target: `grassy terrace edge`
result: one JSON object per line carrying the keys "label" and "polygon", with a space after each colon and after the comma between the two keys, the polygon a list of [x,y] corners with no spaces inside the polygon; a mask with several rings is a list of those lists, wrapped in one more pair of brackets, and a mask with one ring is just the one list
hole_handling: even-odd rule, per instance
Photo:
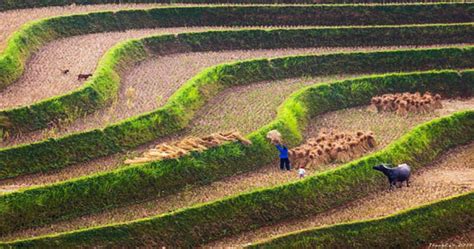
{"label": "grassy terrace edge", "polygon": [[[302,133],[309,118],[327,112],[368,103],[371,97],[383,93],[403,91],[423,91],[442,92],[444,96],[453,96],[472,95],[474,88],[474,70],[460,72],[452,71],[437,71],[380,75],[336,82],[329,84],[319,84],[303,89],[292,95],[279,107],[277,119],[248,136],[253,142],[253,146],[246,147],[235,142],[176,160],[167,160],[140,165],[130,166],[120,169],[45,186],[36,187],[0,196],[0,216],[5,218],[0,221],[0,234],[4,234],[27,225],[35,225],[46,224],[56,219],[69,218],[151,198],[170,194],[180,190],[189,185],[206,184],[239,173],[254,170],[271,162],[274,148],[265,139],[265,133],[276,127],[292,145],[299,144],[302,140]],[[431,160],[440,152],[454,144],[460,144],[472,140],[474,131],[474,112],[466,112],[423,125],[415,129],[408,138],[404,137],[384,150],[368,157],[349,166],[373,164],[378,161],[393,162],[408,162],[418,167],[421,163],[415,157],[423,162],[427,158]],[[379,183],[382,178],[369,178]],[[390,157],[392,152],[398,152],[394,157]],[[418,142],[413,139],[417,136],[421,138]],[[372,172],[366,177],[375,177]],[[448,123],[454,127],[445,126]],[[444,136],[448,141],[443,140]]]}
{"label": "grassy terrace edge", "polygon": [[441,239],[445,239],[455,235],[470,231],[474,222],[474,192],[470,192],[464,194],[458,195],[406,210],[387,216],[380,218],[339,224],[303,230],[276,237],[266,241],[261,241],[246,248],[324,248],[344,248],[391,248],[395,247],[402,248],[413,248],[422,246]]}
{"label": "grassy terrace edge", "polygon": [[[0,11],[29,8],[34,8],[54,6],[65,6],[73,4],[83,5],[104,4],[129,3],[135,4],[136,3],[150,3],[173,4],[181,3],[188,4],[346,4],[369,3],[395,3],[400,1],[394,0],[387,1],[383,0],[322,0],[313,1],[315,0],[119,0],[121,1],[115,0],[3,0],[0,4]],[[442,3],[449,2],[453,3],[454,2],[462,3],[462,0],[452,0],[448,1],[444,0],[432,0],[431,3],[442,2]],[[421,3],[418,1],[412,1],[412,3]],[[406,4],[408,2],[404,1],[402,2]]]}
{"label": "grassy terrace edge", "polygon": [[[342,53],[322,55],[308,55],[285,57],[270,59],[258,59],[218,65],[204,70],[184,84],[179,90],[174,93],[163,107],[151,112],[110,125],[104,128],[73,134],[55,139],[50,139],[30,144],[0,149],[0,178],[12,177],[18,175],[61,168],[72,164],[115,153],[149,142],[182,129],[187,125],[197,110],[224,88],[234,85],[239,85],[262,81],[305,76],[310,75],[318,76],[325,75],[359,73],[363,74],[372,73],[383,73],[397,71],[414,71],[419,70],[469,68],[473,66],[474,48],[469,47],[463,48],[423,49],[350,53]],[[152,39],[145,41],[152,45],[156,40]]]}
{"label": "grassy terrace edge", "polygon": [[[272,25],[385,25],[396,24],[472,22],[474,10],[470,8],[473,4],[415,4],[413,5],[402,5],[358,6],[347,5],[325,6],[321,5],[301,6],[210,6],[196,7],[173,7],[101,12],[55,17],[29,22],[11,36],[7,43],[7,47],[0,56],[0,89],[5,87],[14,82],[23,73],[25,64],[28,58],[43,45],[53,40],[66,37],[101,32],[143,28],[190,26],[248,26],[269,25],[269,19]],[[187,18],[175,18],[183,15]],[[311,18],[315,16],[319,18]]]}
{"label": "grassy terrace edge", "polygon": [[188,52],[248,49],[259,49],[297,47],[309,47],[326,46],[331,47],[354,46],[422,45],[447,44],[470,42],[474,40],[474,24],[467,24],[386,26],[354,27],[285,29],[223,31],[216,31],[189,33],[184,33],[176,35],[164,35],[127,41],[118,44],[109,50],[101,59],[91,80],[78,89],[62,95],[57,96],[26,106],[0,111],[0,119],[4,119],[4,131],[11,133],[30,131],[45,128],[52,122],[60,120],[73,120],[93,112],[104,107],[117,97],[121,79],[120,73],[129,68],[135,63],[142,61],[153,56]]}
{"label": "grassy terrace edge", "polygon": [[[457,112],[450,116],[439,118],[418,126],[383,150],[336,168],[299,181],[268,188],[260,189],[215,201],[173,211],[169,213],[125,223],[112,224],[6,243],[5,246],[24,247],[48,247],[59,245],[68,247],[113,246],[131,247],[143,245],[152,240],[155,246],[192,247],[221,238],[285,220],[323,212],[351,201],[361,198],[381,189],[387,179],[371,169],[374,164],[382,162],[396,163],[405,162],[410,164],[415,171],[432,161],[445,150],[474,140],[474,111]],[[451,235],[449,230],[443,230],[443,236]]]}

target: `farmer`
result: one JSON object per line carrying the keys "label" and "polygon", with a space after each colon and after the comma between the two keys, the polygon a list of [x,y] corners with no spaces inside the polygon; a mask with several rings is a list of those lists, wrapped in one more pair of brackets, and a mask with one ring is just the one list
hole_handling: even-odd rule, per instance
{"label": "farmer", "polygon": [[291,170],[289,157],[288,156],[288,148],[280,143],[277,143],[276,146],[279,152],[280,164],[280,169],[283,170]]}

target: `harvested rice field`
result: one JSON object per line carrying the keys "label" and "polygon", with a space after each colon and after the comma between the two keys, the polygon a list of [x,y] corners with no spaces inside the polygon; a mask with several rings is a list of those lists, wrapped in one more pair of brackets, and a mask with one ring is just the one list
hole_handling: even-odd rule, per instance
{"label": "harvested rice field", "polygon": [[[25,237],[38,236],[51,233],[69,231],[82,228],[106,224],[112,221],[116,223],[139,219],[172,211],[196,204],[217,200],[224,197],[247,192],[255,189],[271,187],[285,183],[293,182],[298,180],[295,170],[288,172],[283,172],[278,169],[277,162],[273,164],[264,166],[254,171],[226,178],[205,186],[190,187],[174,195],[124,207],[115,209],[101,213],[61,222],[57,224],[50,224],[46,227],[25,230],[17,234],[10,235],[7,239],[13,239]],[[418,116],[413,115],[404,119],[394,114],[385,114],[376,118],[374,113],[368,111],[366,107],[354,108],[325,114],[315,118],[306,134],[310,137],[315,125],[320,129],[340,129],[332,125],[351,120],[358,120],[357,124],[353,122],[343,127],[352,130],[379,128],[375,132],[379,150],[383,148],[417,125],[440,116],[448,115],[455,112],[474,108],[474,98],[466,100],[452,100],[443,102],[444,108],[435,113]],[[451,158],[461,158],[457,162],[465,165],[459,169],[450,171],[446,170],[436,176],[446,175],[453,179],[457,178],[458,183],[463,186],[468,182],[471,190],[470,182],[474,183],[472,177],[474,173],[472,157],[469,153],[474,149],[472,144],[466,152],[462,147],[459,151],[468,155],[455,155]],[[254,90],[247,86],[224,92],[224,100],[219,103],[225,106],[230,106],[235,103],[253,98],[265,99],[263,95],[265,89],[276,82],[260,83],[257,89],[261,89],[257,95],[253,94],[240,95],[239,93],[247,93]],[[178,140],[190,135],[199,136],[219,131],[223,124],[227,124],[230,122],[223,117],[213,119],[219,121],[205,131],[190,129],[174,139]],[[308,176],[316,174],[341,165],[335,164],[328,164],[313,168],[307,168]],[[26,178],[16,182],[7,180],[3,184],[13,184],[13,186],[23,186],[42,177],[37,176]],[[467,169],[473,171],[462,178],[456,176],[456,172]],[[217,106],[211,103],[200,111],[207,113]],[[239,112],[240,118],[245,118],[244,114],[249,115],[253,112]],[[227,244],[218,244],[217,247],[226,246],[232,246],[235,240]],[[201,119],[209,115],[202,116],[198,114],[199,122],[207,122]],[[397,128],[391,126],[393,122],[401,123]],[[455,193],[449,192],[443,196],[433,196],[441,198]],[[4,190],[12,189],[12,185],[5,185]],[[417,189],[421,193],[429,189]],[[430,189],[444,188],[441,185]],[[237,127],[226,127],[229,131]],[[317,122],[324,119],[323,123]],[[458,190],[463,188],[454,188]]]}
{"label": "harvested rice field", "polygon": [[[42,173],[0,181],[1,190],[10,191],[15,188],[22,188],[36,185],[52,183],[76,177],[88,175],[97,172],[109,171],[124,166],[123,162],[125,157],[129,157],[141,153],[149,147],[155,144],[166,141],[175,141],[190,135],[197,136],[203,136],[214,132],[231,130],[236,129],[245,134],[249,133],[271,121],[276,115],[276,109],[290,93],[305,86],[311,85],[320,82],[324,82],[347,78],[351,78],[351,75],[339,77],[304,78],[300,78],[277,81],[262,82],[246,86],[239,86],[230,88],[224,91],[198,111],[188,128],[177,134],[162,138],[140,147],[135,150],[125,153],[98,159],[72,166],[55,172]],[[263,100],[264,105],[251,101],[256,98]],[[253,115],[257,112],[266,115]]]}
{"label": "harvested rice field", "polygon": [[[157,57],[139,64],[124,73],[118,98],[108,107],[74,121],[64,120],[51,128],[25,134],[17,134],[6,139],[0,145],[5,147],[34,142],[50,138],[56,138],[72,133],[103,127],[140,114],[152,111],[162,106],[175,91],[194,75],[207,67],[223,63],[254,58],[269,58],[285,56],[295,54],[326,54],[342,52],[363,52],[414,48],[410,46],[396,47],[312,48],[259,50],[246,50],[211,52],[188,53]],[[80,86],[85,82],[76,80],[76,75],[82,72],[92,72],[101,55],[100,51],[104,51],[108,48],[106,42],[97,41],[98,37],[109,37],[99,34],[87,42],[81,41],[71,38],[66,40],[77,40],[67,45],[49,46],[50,51],[44,54],[53,54],[57,58],[64,58],[64,61],[46,57],[37,62],[33,62],[31,76],[27,71],[20,80],[4,91],[0,95],[7,94],[0,99],[0,107],[2,102],[19,103],[24,99],[23,105],[42,99],[50,95],[52,96],[64,93]],[[55,54],[62,47],[69,51],[72,44],[85,44],[84,48],[100,46],[94,53],[87,53],[92,57],[88,58],[81,56],[80,52],[74,55]],[[142,31],[118,33],[116,39],[123,39],[127,36],[143,36],[157,31]],[[68,64],[72,65],[63,68],[70,68],[71,72],[66,76],[56,69]],[[187,31],[196,31],[202,30],[206,28],[186,28]],[[84,69],[73,69],[75,64],[84,65]],[[78,63],[74,58],[82,57],[86,60]],[[50,71],[55,71],[61,78],[55,78]],[[258,124],[246,122],[254,128],[259,128]],[[110,41],[109,46],[116,40],[114,38],[105,38]],[[48,61],[55,61],[61,64],[51,65]],[[458,46],[467,44],[458,44],[456,45],[444,45],[444,47]],[[23,96],[36,99],[26,99],[13,96]],[[173,32],[186,31],[175,29],[167,31]],[[275,108],[270,112],[260,111],[267,114],[274,113]],[[48,65],[51,70],[45,70],[44,65]],[[442,46],[426,46],[426,48],[441,47]],[[248,129],[244,132],[251,132],[253,129]],[[130,90],[135,94],[130,96]],[[74,84],[66,84],[70,81]]]}
{"label": "harvested rice field", "polygon": [[[148,29],[130,30],[122,32],[112,32],[93,34],[78,36],[56,40],[43,47],[36,53],[32,57],[27,64],[25,72],[20,79],[0,93],[0,109],[6,109],[27,105],[51,97],[69,92],[83,85],[86,81],[77,79],[78,74],[83,74],[94,73],[97,63],[107,50],[119,42],[131,39],[155,35],[177,33],[205,31],[211,28],[208,27],[187,27],[183,28],[166,28]],[[225,28],[214,27],[213,29],[232,29],[231,27]],[[67,74],[62,73],[65,70],[70,70]]]}
{"label": "harvested rice field", "polygon": [[137,9],[142,9],[169,6],[182,6],[182,4],[178,5],[148,4],[99,4],[95,5],[80,5],[58,6],[35,8],[13,10],[0,12],[0,51],[3,50],[9,36],[17,30],[23,25],[28,22],[40,19],[64,15],[81,14],[93,12],[126,10]]}
{"label": "harvested rice field", "polygon": [[383,146],[388,144],[407,132],[414,126],[439,117],[448,115],[457,111],[470,110],[474,109],[474,98],[467,99],[451,99],[443,101],[443,108],[423,115],[411,114],[406,117],[401,117],[393,113],[375,113],[368,110],[367,106],[342,110],[330,113],[314,118],[310,124],[306,132],[306,137],[311,137],[317,134],[323,127],[330,130],[369,130],[373,131],[377,138],[377,142]]}
{"label": "harvested rice field", "polygon": [[203,247],[215,247],[244,246],[249,243],[268,238],[279,234],[283,234],[303,229],[358,220],[364,220],[388,215],[392,213],[431,202],[435,200],[453,195],[471,191],[474,189],[474,144],[471,144],[449,151],[434,163],[414,174],[410,187],[403,187],[394,191],[390,191],[386,190],[379,193],[372,194],[367,197],[317,215],[287,222],[279,223],[231,238],[206,245]]}
{"label": "harvested rice field", "polygon": [[[288,95],[288,92],[292,92],[305,86],[331,81],[355,78],[353,74],[337,77],[309,78],[290,79],[281,81],[273,81],[258,83],[246,86],[232,87],[224,91],[197,112],[196,116],[191,122],[188,128],[174,135],[154,141],[147,145],[142,146],[133,151],[97,159],[71,166],[61,170],[24,176],[0,181],[0,191],[5,192],[43,184],[49,184],[77,177],[89,175],[93,173],[108,171],[123,167],[125,158],[129,158],[139,154],[151,146],[163,142],[180,140],[187,136],[202,136],[220,131],[238,130],[245,134],[249,133],[270,122],[276,115],[276,109]],[[307,138],[314,136],[321,130],[346,130],[350,131],[367,130],[373,131],[379,144],[378,148],[383,148],[390,143],[417,125],[435,118],[451,114],[457,111],[469,110],[474,108],[474,99],[449,100],[444,101],[444,108],[425,115],[411,115],[406,119],[391,113],[383,113],[382,115],[368,111],[367,106],[334,112],[319,116],[312,120],[305,134]],[[259,99],[263,102],[252,102],[252,99]]]}
{"label": "harvested rice field", "polygon": [[[210,0],[194,4],[126,3],[114,4],[100,0],[97,5],[49,6],[52,2],[36,0],[28,2],[31,8],[23,9],[20,2],[0,2],[0,247],[11,248],[243,248],[248,246],[282,248],[363,248],[430,248],[445,247],[468,248],[473,246],[474,202],[474,79],[472,3],[452,3],[334,4],[294,6],[263,0],[257,4],[273,4],[266,7],[251,5],[258,2],[232,5]],[[397,235],[397,240],[379,239],[387,234]]]}

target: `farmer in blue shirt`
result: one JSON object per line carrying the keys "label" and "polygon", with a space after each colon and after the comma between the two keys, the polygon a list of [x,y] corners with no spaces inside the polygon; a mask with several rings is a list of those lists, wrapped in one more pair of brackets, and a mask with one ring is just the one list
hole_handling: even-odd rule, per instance
{"label": "farmer in blue shirt", "polygon": [[280,165],[280,169],[283,170],[291,170],[290,163],[288,155],[288,148],[285,146],[279,143],[275,145],[277,146],[276,147],[279,151]]}

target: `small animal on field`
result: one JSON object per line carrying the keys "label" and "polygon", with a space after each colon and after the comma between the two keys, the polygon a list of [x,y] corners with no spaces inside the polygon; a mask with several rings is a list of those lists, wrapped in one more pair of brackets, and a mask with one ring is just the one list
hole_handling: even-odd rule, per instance
{"label": "small animal on field", "polygon": [[62,74],[66,75],[67,74],[71,71],[68,69],[64,69],[66,70],[62,70]]}
{"label": "small animal on field", "polygon": [[93,75],[91,74],[79,74],[77,79],[80,80],[86,80]]}
{"label": "small animal on field", "polygon": [[379,164],[381,165],[374,166],[373,169],[380,171],[385,175],[386,175],[389,181],[390,187],[392,190],[393,186],[397,186],[397,183],[400,183],[400,188],[405,180],[407,187],[409,187],[409,178],[410,180],[411,169],[409,165],[405,164],[401,164],[396,167],[389,167],[388,168],[386,164]]}

